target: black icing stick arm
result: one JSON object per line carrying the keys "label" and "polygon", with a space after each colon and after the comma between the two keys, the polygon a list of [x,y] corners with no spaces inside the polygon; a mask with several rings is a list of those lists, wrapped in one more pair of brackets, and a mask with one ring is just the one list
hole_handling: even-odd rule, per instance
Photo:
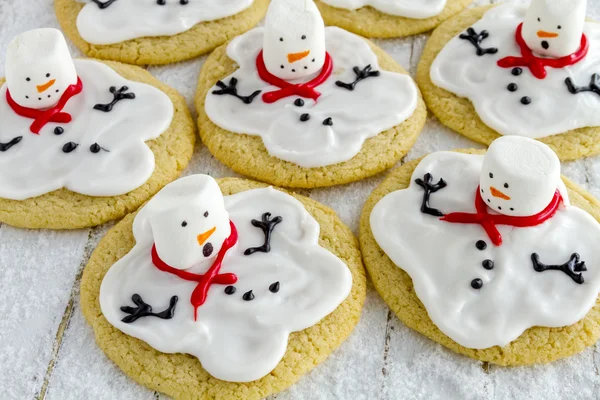
{"label": "black icing stick arm", "polygon": [[431,183],[433,179],[431,173],[426,173],[423,179],[419,178],[415,180],[415,183],[423,188],[424,192],[421,207],[420,209],[422,213],[430,215],[437,217],[443,217],[444,215],[441,211],[435,208],[430,207],[429,203],[431,194],[436,192],[441,189],[445,188],[447,184],[442,178],[435,184]]}
{"label": "black icing stick arm", "polygon": [[341,87],[348,90],[353,91],[358,83],[363,80],[372,77],[380,77],[380,71],[372,71],[372,67],[370,64],[362,69],[356,66],[353,68],[356,78],[353,82],[347,83],[340,81],[336,81],[335,84],[339,87]]}
{"label": "black icing stick arm", "polygon": [[565,79],[565,83],[568,89],[571,94],[576,94],[584,92],[592,92],[600,96],[600,74],[595,73],[591,77],[589,86],[579,86],[575,85],[571,77]]}
{"label": "black icing stick arm", "polygon": [[105,9],[107,8],[117,1],[118,0],[108,0],[104,1],[96,0],[91,0],[101,9]]}
{"label": "black icing stick arm", "polygon": [[93,109],[105,112],[110,112],[117,103],[122,100],[129,99],[135,99],[136,95],[132,92],[126,93],[130,89],[126,86],[122,86],[118,91],[114,85],[108,89],[113,95],[114,99],[110,103],[104,104],[96,104]]}
{"label": "black icing stick arm", "polygon": [[487,38],[489,37],[489,33],[485,30],[482,30],[479,34],[471,27],[467,29],[467,32],[460,35],[459,38],[468,41],[476,48],[476,52],[477,56],[482,56],[488,54],[496,54],[499,50],[496,48],[485,48],[481,47],[481,43]]}
{"label": "black icing stick arm", "polygon": [[262,216],[261,221],[257,220],[251,220],[252,225],[262,230],[265,236],[265,240],[262,246],[256,247],[252,247],[245,250],[244,254],[248,256],[253,254],[257,252],[262,252],[266,253],[270,252],[271,248],[271,239],[272,233],[276,225],[277,225],[283,221],[281,215],[271,219],[271,213],[266,212]]}
{"label": "black icing stick arm", "polygon": [[238,94],[237,90],[238,78],[232,77],[229,82],[229,84],[226,84],[220,80],[215,85],[221,89],[215,90],[211,93],[214,95],[230,95],[239,99],[245,104],[251,104],[255,97],[261,93],[261,90],[254,91],[251,95],[247,96],[243,96]]}
{"label": "black icing stick arm", "polygon": [[152,313],[152,306],[146,303],[139,294],[135,294],[131,297],[133,302],[138,307],[124,306],[120,308],[122,312],[129,314],[129,315],[123,318],[121,322],[128,323],[132,323],[143,317],[155,317],[166,320],[174,318],[175,309],[178,301],[178,296],[171,296],[169,307],[163,311],[158,313]]}
{"label": "black icing stick arm", "polygon": [[587,268],[584,261],[580,261],[580,255],[577,253],[573,253],[568,261],[561,265],[547,265],[541,262],[538,254],[534,252],[531,256],[534,270],[538,272],[542,272],[551,270],[560,271],[564,273],[568,276],[575,282],[578,284],[584,284],[584,278],[582,272],[587,271]]}
{"label": "black icing stick arm", "polygon": [[0,142],[0,152],[4,152],[9,150],[14,146],[20,142],[23,138],[23,136],[18,136],[16,137],[15,137],[11,140],[7,142],[4,143]]}

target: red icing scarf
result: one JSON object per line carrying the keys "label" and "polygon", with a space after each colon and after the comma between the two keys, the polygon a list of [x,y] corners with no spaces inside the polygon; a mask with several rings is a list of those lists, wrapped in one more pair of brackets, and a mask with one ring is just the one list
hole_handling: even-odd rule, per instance
{"label": "red icing scarf", "polygon": [[318,76],[308,82],[299,84],[292,84],[268,72],[264,63],[263,54],[262,49],[256,60],[256,65],[259,76],[265,82],[278,87],[281,89],[262,94],[262,98],[264,102],[269,104],[290,96],[299,96],[316,100],[322,94],[313,89],[326,81],[332,73],[333,67],[332,57],[326,52],[325,62]]}
{"label": "red icing scarf", "polygon": [[541,212],[533,216],[519,217],[488,213],[488,208],[481,196],[479,195],[480,187],[478,186],[475,196],[475,200],[476,214],[458,212],[445,215],[441,220],[452,223],[461,223],[480,224],[484,229],[494,245],[499,246],[502,244],[502,236],[495,225],[508,225],[516,227],[530,227],[540,225],[553,216],[557,212],[562,199],[559,191],[557,190],[550,204]]}
{"label": "red icing scarf", "polygon": [[198,284],[192,293],[190,301],[194,308],[194,320],[197,320],[197,310],[206,300],[209,288],[212,284],[229,285],[233,284],[237,282],[237,276],[232,273],[219,274],[220,269],[224,258],[227,252],[237,243],[238,235],[235,225],[230,220],[231,234],[224,242],[214,262],[205,274],[196,274],[173,268],[161,260],[156,250],[156,245],[152,246],[152,259],[153,263],[159,270],[173,274],[185,280],[190,281],[197,282]]}
{"label": "red icing scarf", "polygon": [[81,92],[83,88],[82,81],[78,78],[77,84],[69,86],[65,91],[57,104],[53,107],[46,110],[40,110],[21,106],[14,101],[10,94],[9,90],[6,91],[6,98],[9,105],[15,113],[22,117],[29,118],[34,120],[30,127],[30,131],[35,134],[39,134],[40,130],[49,122],[63,123],[67,123],[71,122],[72,118],[70,114],[61,112],[62,110],[70,99]]}
{"label": "red icing scarf", "polygon": [[511,56],[500,59],[496,64],[502,68],[525,67],[529,68],[533,75],[539,79],[544,79],[547,75],[546,67],[561,68],[575,64],[582,60],[587,55],[589,48],[589,43],[585,34],[582,35],[580,47],[576,52],[570,55],[556,59],[550,58],[543,58],[535,56],[532,51],[525,42],[522,36],[522,23],[517,27],[516,34],[516,41],[520,48],[521,52],[521,57],[515,57]]}

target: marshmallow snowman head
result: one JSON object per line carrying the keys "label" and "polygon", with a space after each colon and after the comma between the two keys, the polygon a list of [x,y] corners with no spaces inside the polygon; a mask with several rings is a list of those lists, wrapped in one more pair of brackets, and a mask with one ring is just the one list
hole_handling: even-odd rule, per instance
{"label": "marshmallow snowman head", "polygon": [[324,23],[317,7],[312,0],[272,0],[266,15],[265,24],[263,50],[263,57],[266,68],[270,73],[284,80],[293,80],[306,77],[319,71],[324,65],[326,51],[325,46],[325,32]]}
{"label": "marshmallow snowman head", "polygon": [[555,153],[546,145],[538,141],[528,138],[516,136],[503,136],[491,144],[485,157],[480,177],[480,195],[489,208],[501,214],[512,216],[530,216],[540,213],[549,205],[558,187],[560,180],[560,162]]}
{"label": "marshmallow snowman head", "polygon": [[59,30],[47,28],[24,32],[13,39],[9,44],[7,50],[5,67],[6,71],[6,84],[14,101],[24,107],[39,109],[46,109],[56,105],[65,91],[69,86],[77,83],[78,78],[72,58],[63,35]]}
{"label": "marshmallow snowman head", "polygon": [[231,235],[229,215],[225,208],[222,194],[218,185],[214,179],[206,175],[193,175],[178,180],[164,188],[153,198],[148,218],[157,252],[162,261],[176,269],[185,270],[195,266],[199,268],[194,271],[202,273],[206,272],[218,254],[224,241]]}
{"label": "marshmallow snowman head", "polygon": [[534,52],[545,57],[559,58],[570,55],[577,51],[580,47],[585,21],[587,0],[533,0],[526,14],[522,30],[522,37],[529,48]]}

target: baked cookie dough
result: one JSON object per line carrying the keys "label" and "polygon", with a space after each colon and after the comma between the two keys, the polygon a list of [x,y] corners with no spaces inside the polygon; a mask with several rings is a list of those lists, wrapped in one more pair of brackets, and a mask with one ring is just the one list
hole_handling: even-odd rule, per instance
{"label": "baked cookie dough", "polygon": [[387,14],[370,6],[366,6],[353,10],[335,7],[322,0],[315,0],[316,3],[320,10],[327,25],[335,25],[366,37],[377,38],[390,38],[410,36],[420,33],[426,32],[436,27],[444,21],[462,11],[473,0],[447,0],[443,9],[439,14],[420,19],[406,17],[402,16]]}
{"label": "baked cookie dough", "polygon": [[83,39],[77,28],[77,19],[80,12],[86,4],[78,0],[55,0],[54,4],[57,17],[63,31],[79,48],[82,52],[91,57],[139,65],[151,65],[168,64],[193,58],[209,52],[234,37],[252,28],[262,19],[269,4],[269,0],[254,0],[252,5],[237,14],[216,20],[198,23],[188,30],[171,36],[143,37],[128,40],[113,44],[92,44]]}
{"label": "baked cookie dough", "polygon": [[[468,348],[460,345],[445,334],[433,323],[426,309],[417,296],[410,276],[400,268],[396,266],[378,245],[372,232],[370,219],[374,207],[387,195],[398,190],[407,188],[411,183],[412,174],[421,160],[414,160],[392,171],[380,186],[376,188],[365,204],[360,223],[360,241],[363,260],[376,289],[401,321],[409,327],[452,350],[475,359],[505,366],[514,366],[538,363],[546,363],[575,354],[594,344],[600,336],[600,303],[596,300],[592,308],[583,319],[571,325],[558,328],[536,327],[529,328],[516,339],[503,347],[497,346],[481,349]],[[589,193],[563,177],[571,204],[582,209],[591,215],[595,220],[600,221],[600,203]],[[541,272],[541,274],[558,273],[557,279],[564,278],[567,285],[570,281],[568,276],[559,272]],[[463,154],[486,154],[481,150],[460,150]],[[436,194],[432,194],[431,206],[441,206],[435,199]],[[439,181],[439,177],[432,177],[432,184]],[[486,290],[485,283],[481,289]]]}
{"label": "baked cookie dough", "polygon": [[[117,63],[92,60],[72,60],[62,34],[56,29],[40,29],[22,33],[8,46],[6,68],[7,80],[1,79],[0,127],[0,150],[2,167],[0,197],[0,221],[18,227],[32,228],[73,229],[94,226],[123,216],[135,210],[151,196],[179,175],[191,158],[195,141],[194,124],[183,97],[139,67]],[[37,62],[40,56],[44,62]]]}
{"label": "baked cookie dough", "polygon": [[[92,255],[83,273],[81,284],[81,303],[83,314],[93,328],[98,346],[131,378],[143,385],[178,399],[208,399],[217,398],[240,399],[260,399],[288,388],[321,362],[345,340],[359,320],[366,293],[366,279],[356,239],[331,209],[303,196],[292,194],[320,225],[319,245],[332,253],[346,264],[352,276],[352,283],[349,295],[334,311],[315,325],[302,331],[291,333],[284,357],[272,372],[261,379],[245,383],[228,382],[214,378],[203,368],[197,357],[180,353],[164,354],[154,349],[143,341],[123,333],[111,325],[102,313],[99,297],[102,283],[110,267],[128,253],[136,243],[131,229],[136,214],[128,215],[104,237]],[[226,178],[217,181],[224,196],[232,195],[254,189],[266,188],[266,185],[242,179]],[[231,301],[245,303],[242,299],[243,289],[225,291],[232,294]],[[180,298],[178,306],[189,308],[175,309],[175,318],[178,312],[190,310],[189,299]],[[248,302],[249,307],[263,296],[262,291],[256,294],[257,300]],[[209,296],[218,296],[223,294],[210,291]],[[242,236],[244,229],[259,229],[237,227]],[[150,294],[144,300],[151,302]],[[237,286],[243,284],[241,277]],[[162,307],[156,306],[156,313]],[[285,290],[282,282],[281,291]]]}
{"label": "baked cookie dough", "polygon": [[[252,30],[214,51],[204,65],[200,74],[196,98],[201,138],[213,155],[236,172],[273,184],[287,187],[310,188],[342,184],[366,178],[389,168],[402,158],[414,143],[424,125],[427,112],[417,87],[404,70],[380,49],[356,35],[335,27],[325,28],[316,6],[298,11],[284,0],[275,0],[267,13],[266,27]],[[303,21],[292,27],[277,27],[277,21]],[[280,17],[269,19],[269,15],[284,14]],[[300,86],[301,79],[311,80]],[[298,49],[307,49],[299,53],[292,53]]]}
{"label": "baked cookie dough", "polygon": [[[484,123],[478,114],[472,102],[468,98],[458,96],[435,85],[432,80],[431,73],[432,65],[444,47],[454,38],[481,20],[484,15],[491,10],[497,12],[493,5],[466,10],[440,25],[432,34],[423,52],[419,65],[416,79],[428,107],[442,123],[461,134],[477,142],[488,145],[501,135]],[[561,133],[543,137],[539,140],[551,147],[563,161],[573,160],[594,155],[600,153],[600,127],[594,126],[569,130]],[[513,76],[509,67],[505,72],[507,81],[499,82],[498,90],[502,90],[491,96],[500,100],[510,92],[514,90],[514,103],[524,108],[523,113],[534,115],[518,102],[521,97],[525,103],[529,94],[534,102],[540,100],[540,94],[523,92],[524,82],[518,78],[529,77],[526,67],[516,68],[515,74],[519,73],[519,69],[523,71],[522,76]],[[559,82],[565,94],[554,89],[548,89],[555,91],[552,95],[567,98],[574,95],[569,93],[566,89],[564,78]],[[584,81],[577,80],[577,85],[587,85],[589,78]],[[559,70],[547,68],[550,77]],[[498,11],[503,7],[510,13],[509,5],[502,5],[497,7]],[[488,107],[492,112],[499,107]],[[516,50],[514,55],[518,55],[518,48],[515,43]],[[488,47],[483,40],[482,47]],[[563,107],[561,112],[566,112],[567,108]],[[488,93],[485,88],[481,93]],[[567,121],[570,117],[566,117],[562,120]],[[491,56],[485,54],[482,58]],[[555,117],[559,113],[553,112]]]}

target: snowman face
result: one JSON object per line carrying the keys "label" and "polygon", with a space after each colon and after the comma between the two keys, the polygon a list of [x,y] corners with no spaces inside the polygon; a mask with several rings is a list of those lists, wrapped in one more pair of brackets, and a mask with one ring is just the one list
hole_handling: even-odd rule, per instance
{"label": "snowman face", "polygon": [[203,270],[199,273],[204,273],[210,266],[211,262],[217,255],[221,248],[224,241],[231,233],[228,214],[224,207],[215,207],[213,203],[193,204],[172,208],[152,215],[149,219],[157,251],[161,259],[173,268],[184,270],[202,264]]}
{"label": "snowman face", "polygon": [[282,79],[292,80],[306,77],[317,72],[322,68],[325,58],[325,36],[324,23],[318,9],[312,0],[276,0],[271,3],[266,17],[263,50],[263,57],[267,70],[272,74]]}
{"label": "snowman face", "polygon": [[575,52],[579,49],[585,21],[586,7],[586,0],[533,0],[527,12],[523,23],[522,36],[528,47],[533,51],[541,56],[557,58],[567,56]]}
{"label": "snowman face", "polygon": [[8,46],[6,60],[6,83],[12,97],[21,106],[37,109],[44,109],[54,106],[69,86],[77,83],[77,73],[66,43],[60,31],[53,29],[39,29],[23,33],[15,38]]}
{"label": "snowman face", "polygon": [[501,214],[512,216],[531,216],[539,213],[545,209],[551,201],[557,189],[560,178],[560,164],[557,156],[545,145],[532,139],[514,136],[505,136],[493,142],[485,156],[480,177],[480,195],[489,208]]}

